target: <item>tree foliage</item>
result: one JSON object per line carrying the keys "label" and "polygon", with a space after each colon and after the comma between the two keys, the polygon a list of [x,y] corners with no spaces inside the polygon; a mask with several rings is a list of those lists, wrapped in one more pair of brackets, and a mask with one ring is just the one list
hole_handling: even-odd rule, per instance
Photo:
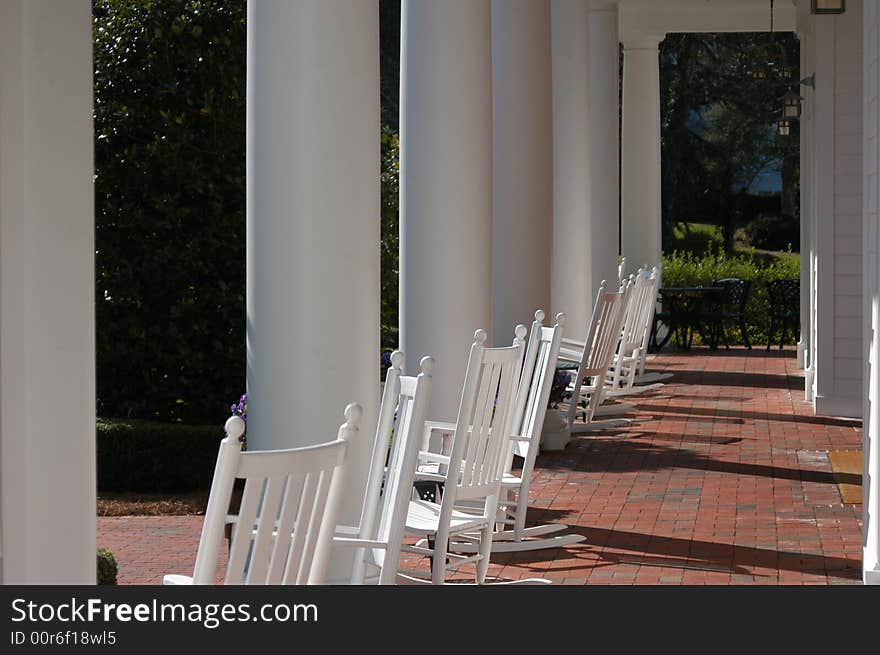
{"label": "tree foliage", "polygon": [[96,249],[98,409],[100,415],[170,419],[219,421],[244,388],[245,170],[245,2],[204,0],[97,0],[94,4]]}
{"label": "tree foliage", "polygon": [[776,129],[786,92],[799,92],[798,43],[792,33],[707,33],[669,34],[660,48],[663,207],[664,241],[668,241],[673,224],[679,221],[709,222],[721,226],[726,246],[731,248],[736,226],[751,218],[750,207],[755,204],[747,191],[759,174],[772,165],[781,165],[783,173],[783,195],[787,197],[786,211],[796,213],[798,140],[797,123],[793,122],[789,136],[780,136]]}
{"label": "tree foliage", "polygon": [[[98,415],[218,423],[245,388],[245,128],[246,0],[94,0],[96,246]],[[400,0],[380,0],[382,135],[382,311],[382,346],[389,348],[397,346],[398,212],[398,162],[397,113]]]}

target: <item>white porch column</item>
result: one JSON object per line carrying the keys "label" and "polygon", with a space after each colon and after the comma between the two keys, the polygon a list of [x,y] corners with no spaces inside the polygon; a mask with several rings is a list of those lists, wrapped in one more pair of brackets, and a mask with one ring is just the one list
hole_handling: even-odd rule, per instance
{"label": "white porch column", "polygon": [[864,100],[864,140],[863,253],[865,305],[864,310],[864,336],[866,355],[864,359],[866,392],[863,427],[863,581],[867,584],[880,584],[880,226],[880,117],[880,3],[876,0],[867,0],[864,4]]}
{"label": "white porch column", "polygon": [[492,121],[491,29],[490,0],[403,0],[401,21],[400,280],[401,345],[407,356],[406,370],[416,372],[420,358],[432,354],[437,360],[430,414],[436,419],[454,420],[457,413],[469,348],[476,328],[491,329]]}
{"label": "white porch column", "polygon": [[361,434],[353,444],[349,470],[351,502],[343,507],[343,520],[358,519],[375,429],[379,387],[379,118],[378,9],[375,1],[317,0],[248,2],[247,131],[247,369],[249,400],[249,446],[255,449],[305,446],[335,439],[346,403],[357,401],[365,405]]}
{"label": "white porch column", "polygon": [[492,0],[493,163],[492,293],[493,309],[494,343],[501,344],[512,340],[514,326],[519,323],[529,324],[536,308],[542,308],[550,315],[550,262],[552,247],[553,183],[550,0]]}
{"label": "white porch column", "polygon": [[621,233],[621,254],[627,258],[629,272],[634,272],[641,266],[652,266],[661,260],[661,153],[660,130],[659,45],[664,36],[646,36],[624,41],[624,59],[622,117]]}
{"label": "white porch column", "polygon": [[590,98],[591,104],[590,121],[592,166],[590,238],[591,252],[590,279],[592,298],[603,278],[613,288],[617,280],[617,258],[619,250],[619,120],[619,52],[618,3],[614,1],[593,1],[589,19]]}
{"label": "white porch column", "polygon": [[591,184],[589,52],[588,43],[588,6],[586,0],[551,0],[552,44],[553,179],[553,219],[551,287],[552,315],[560,311],[567,314],[566,336],[585,338],[596,292],[591,275],[590,188]]}
{"label": "white porch column", "polygon": [[93,85],[91,6],[89,0],[6,0],[0,4],[0,528],[2,532],[1,584],[94,584],[96,537],[95,500],[95,386],[93,129],[92,125]]}

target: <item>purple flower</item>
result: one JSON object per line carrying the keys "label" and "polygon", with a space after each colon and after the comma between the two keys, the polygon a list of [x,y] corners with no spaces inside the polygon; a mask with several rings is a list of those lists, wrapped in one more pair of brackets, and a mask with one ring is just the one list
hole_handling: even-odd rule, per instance
{"label": "purple flower", "polygon": [[[240,416],[244,422],[246,428],[247,422],[247,394],[245,393],[240,398],[239,403],[230,405],[231,412],[233,415]],[[239,439],[240,442],[244,443],[246,439],[247,433],[245,428],[245,431]]]}

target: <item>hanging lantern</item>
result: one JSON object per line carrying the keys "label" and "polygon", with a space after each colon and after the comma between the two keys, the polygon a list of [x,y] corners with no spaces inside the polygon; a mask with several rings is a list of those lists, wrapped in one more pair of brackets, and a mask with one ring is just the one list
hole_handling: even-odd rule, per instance
{"label": "hanging lantern", "polygon": [[782,119],[777,122],[777,130],[779,135],[784,136],[788,136],[790,133],[790,121],[786,120],[787,119]]}
{"label": "hanging lantern", "polygon": [[845,0],[811,0],[811,14],[839,14],[844,13],[846,4]]}
{"label": "hanging lantern", "polygon": [[762,65],[758,65],[752,72],[754,79],[762,80],[767,78],[767,68]]}
{"label": "hanging lantern", "polygon": [[801,108],[800,101],[800,97],[796,94],[792,92],[788,92],[784,97],[783,104],[783,117],[787,119],[796,119],[800,117]]}
{"label": "hanging lantern", "polygon": [[780,74],[783,79],[791,79],[793,74],[793,67],[787,64],[783,64],[780,68]]}

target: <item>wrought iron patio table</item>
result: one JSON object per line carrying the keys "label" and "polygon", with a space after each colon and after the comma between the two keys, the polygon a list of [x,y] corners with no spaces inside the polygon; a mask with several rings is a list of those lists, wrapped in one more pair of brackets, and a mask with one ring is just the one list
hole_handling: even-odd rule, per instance
{"label": "wrought iron patio table", "polygon": [[660,299],[663,306],[664,321],[667,325],[668,333],[658,349],[668,341],[670,336],[674,337],[678,346],[687,350],[692,346],[693,332],[696,330],[712,349],[717,348],[717,337],[711,325],[704,325],[702,320],[717,304],[725,288],[718,286],[683,286],[681,287],[664,287],[659,289]]}

